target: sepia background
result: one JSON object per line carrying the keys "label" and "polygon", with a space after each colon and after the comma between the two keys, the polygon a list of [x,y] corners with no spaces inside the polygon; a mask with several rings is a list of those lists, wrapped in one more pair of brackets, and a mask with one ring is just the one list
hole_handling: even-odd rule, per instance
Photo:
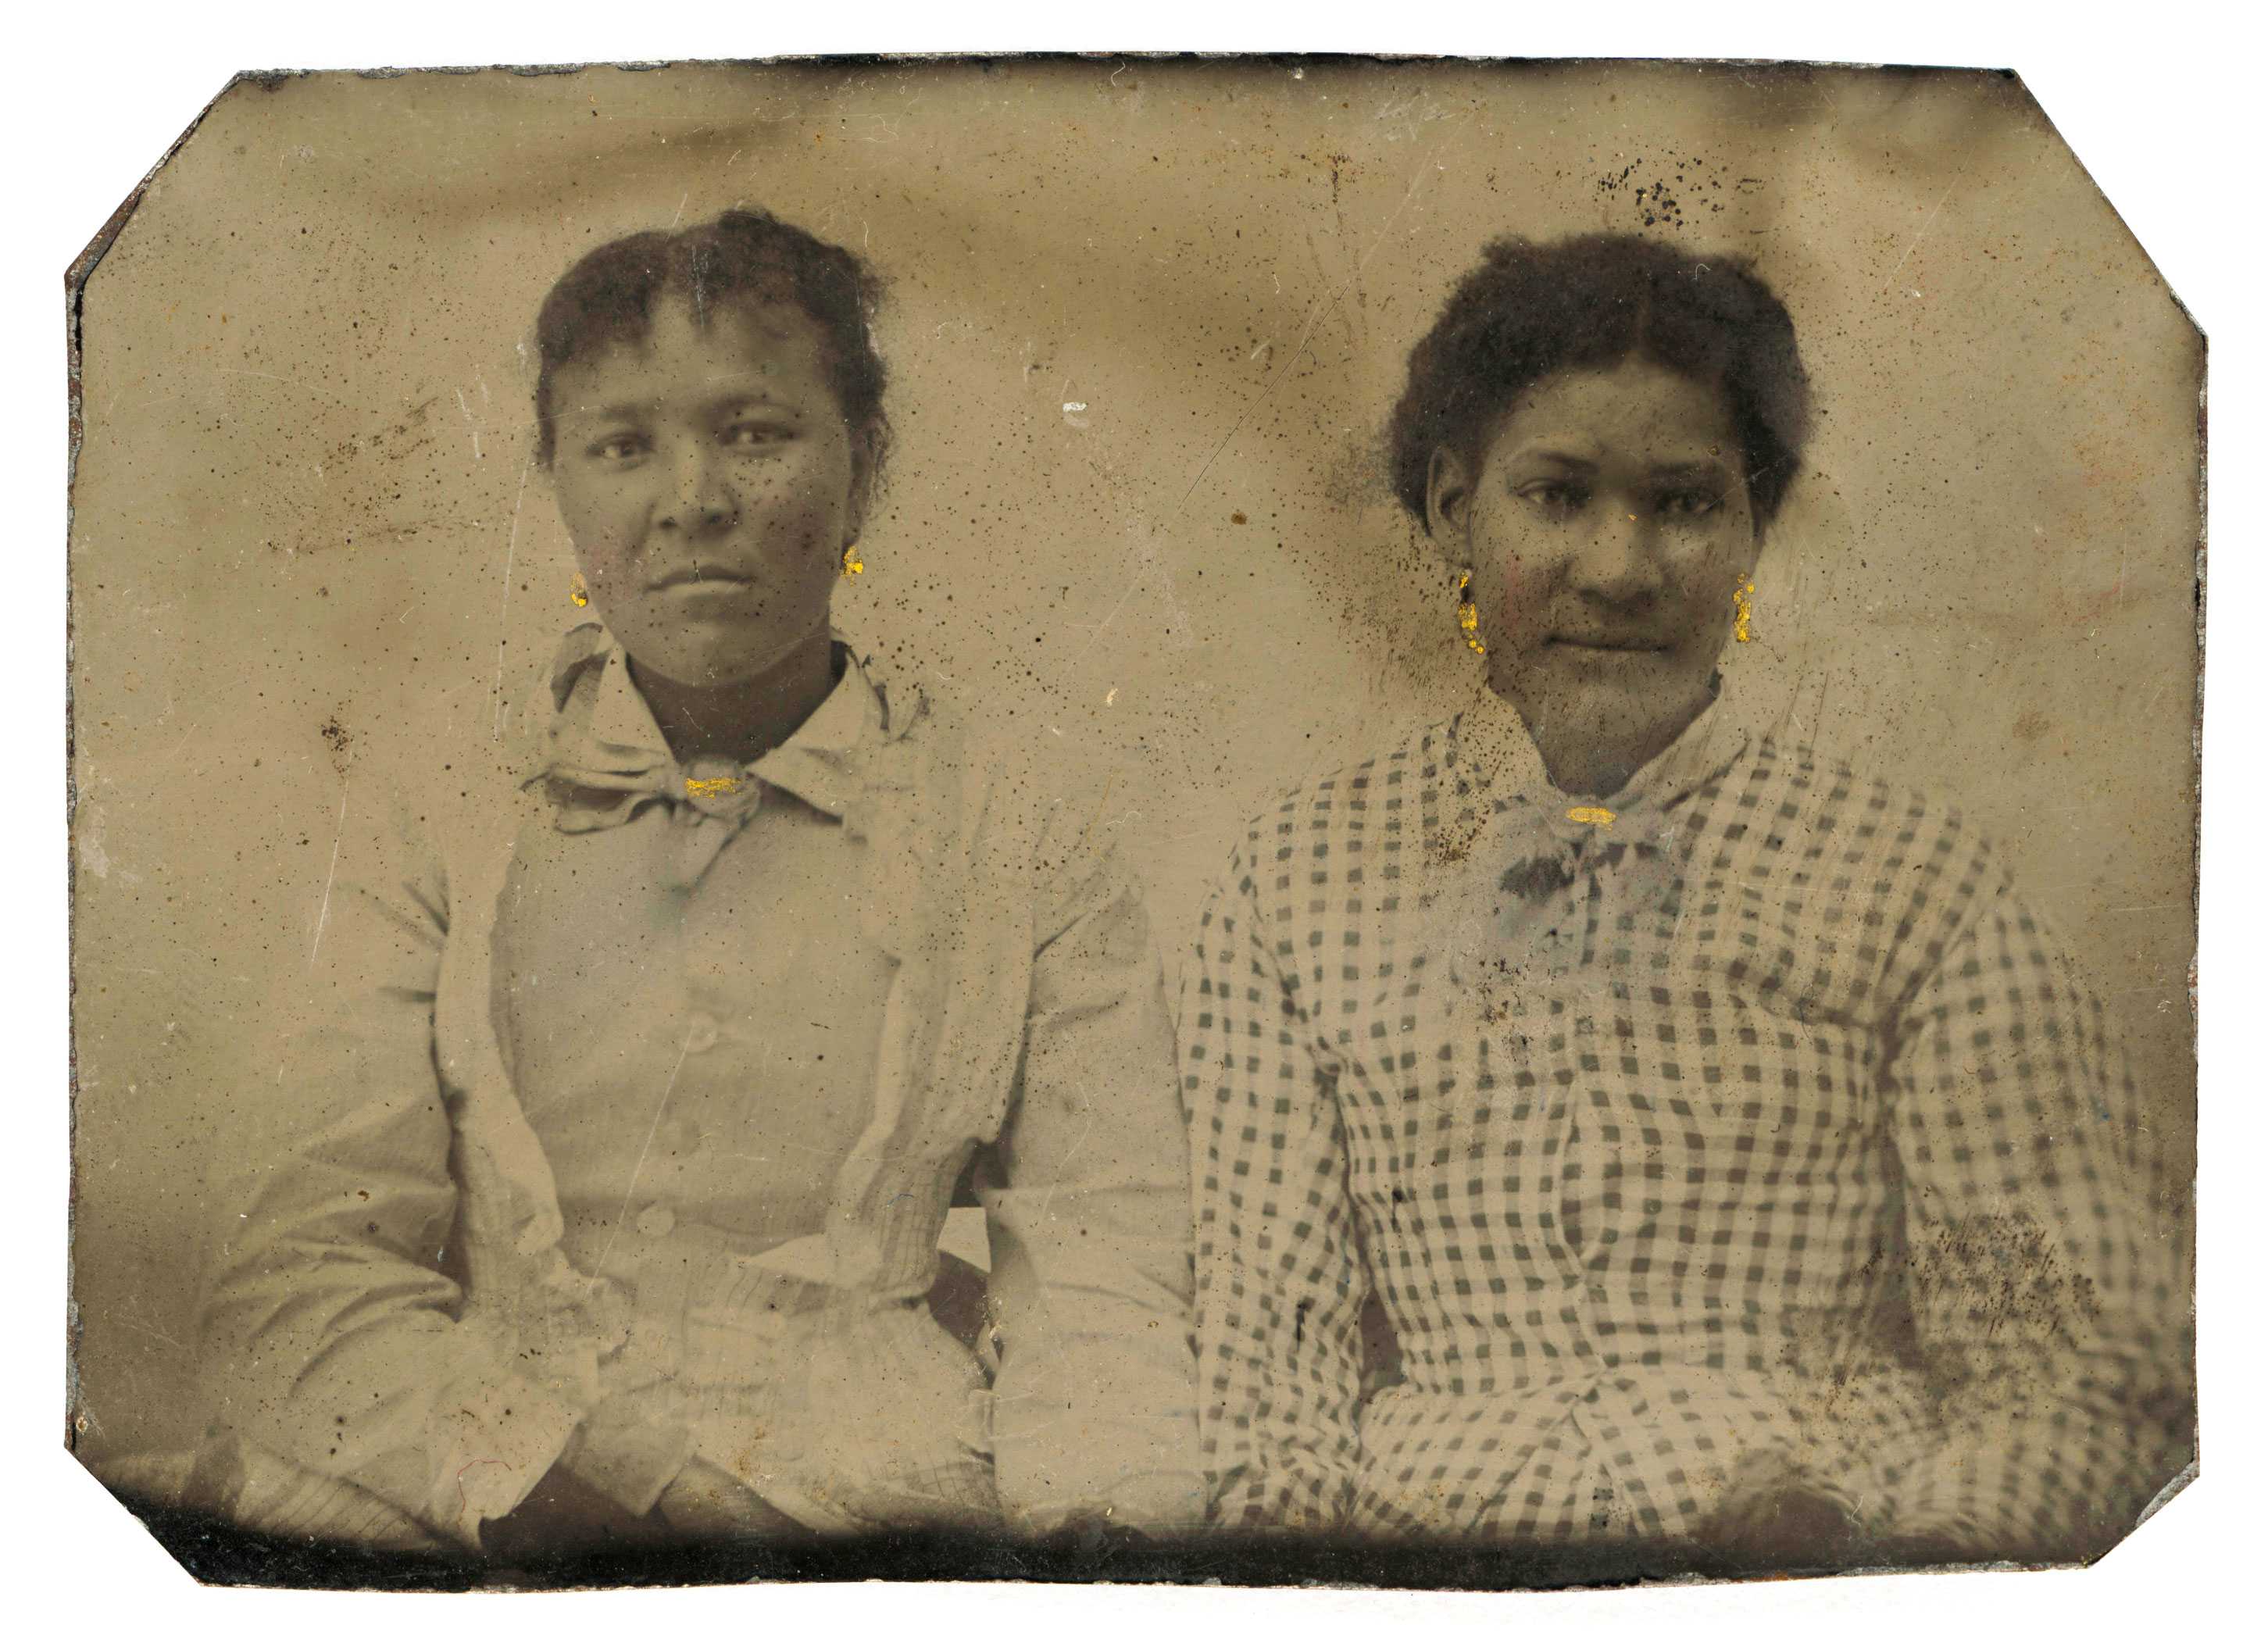
{"label": "sepia background", "polygon": [[572,611],[566,542],[531,455],[529,331],[541,295],[572,258],[613,235],[758,203],[864,253],[891,284],[880,341],[895,371],[893,470],[837,615],[862,645],[916,655],[966,707],[1028,728],[1146,879],[1168,973],[1237,827],[1273,793],[1432,716],[1467,665],[1445,575],[1387,495],[1377,440],[1409,348],[1486,239],[1609,227],[1753,256],[1795,313],[1821,403],[1820,431],[1759,572],[1749,665],[1780,682],[1798,730],[1878,774],[1949,791],[1996,836],[2091,964],[2169,1133],[2193,1132],[2191,1023],[2201,343],[2149,263],[2016,80],[1992,75],[1699,65],[1007,61],[984,64],[830,64],[286,78],[233,85],[164,167],[86,283],[71,589],[75,822],[77,1443],[95,1468],[188,1443],[205,1424],[189,1388],[192,1300],[232,1121],[275,1083],[257,1056],[271,1001],[309,961],[340,816],[375,742],[460,728],[518,692]]}

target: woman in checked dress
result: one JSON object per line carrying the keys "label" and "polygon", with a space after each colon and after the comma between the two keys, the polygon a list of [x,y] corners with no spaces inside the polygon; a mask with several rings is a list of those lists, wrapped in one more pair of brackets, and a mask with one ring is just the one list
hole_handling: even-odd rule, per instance
{"label": "woman in checked dress", "polygon": [[[1808,431],[1808,386],[1789,313],[1751,269],[1630,237],[1492,244],[1415,350],[1391,431],[1395,492],[1442,555],[1473,682],[1428,728],[1292,795],[1253,823],[1204,915],[1180,1017],[1198,1196],[1199,1405],[1217,1524],[1587,1546],[1647,1539],[1787,1569],[1867,1559],[2085,1556],[2118,1536],[2188,1457],[2184,1294],[2164,1212],[2171,1193],[2102,1007],[1990,846],[1954,807],[1886,785],[1776,733],[1730,666]],[[1392,1328],[1400,1379],[1366,1374],[1361,1315],[1374,1301]]]}

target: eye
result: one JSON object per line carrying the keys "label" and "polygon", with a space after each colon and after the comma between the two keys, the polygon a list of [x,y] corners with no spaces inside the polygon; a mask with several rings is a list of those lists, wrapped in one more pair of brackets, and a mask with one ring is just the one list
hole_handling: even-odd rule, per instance
{"label": "eye", "polygon": [[594,442],[587,447],[587,455],[598,460],[615,463],[625,462],[644,453],[649,445],[643,434],[624,432],[608,435]]}
{"label": "eye", "polygon": [[1722,505],[1722,497],[1706,488],[1689,487],[1664,492],[1658,499],[1657,507],[1663,515],[1675,518],[1697,518],[1716,512]]}
{"label": "eye", "polygon": [[732,447],[753,447],[785,442],[793,436],[789,431],[774,424],[753,422],[740,422],[727,426],[723,436],[723,443]]}
{"label": "eye", "polygon": [[1587,488],[1576,482],[1543,479],[1521,487],[1517,494],[1548,514],[1566,515],[1580,510],[1590,500]]}

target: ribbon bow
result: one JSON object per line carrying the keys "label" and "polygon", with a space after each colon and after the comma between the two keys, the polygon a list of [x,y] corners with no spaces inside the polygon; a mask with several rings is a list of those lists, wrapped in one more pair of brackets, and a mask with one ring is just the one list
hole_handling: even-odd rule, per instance
{"label": "ribbon bow", "polygon": [[625,757],[615,760],[561,757],[548,763],[531,781],[543,783],[554,805],[554,825],[563,833],[587,833],[622,825],[655,803],[668,807],[678,843],[663,876],[673,889],[690,889],[730,840],[762,807],[765,785],[752,770],[722,758],[702,758],[683,765],[669,758]]}
{"label": "ribbon bow", "polygon": [[1452,977],[1462,981],[1535,964],[1554,974],[1576,962],[1589,925],[1579,885],[1617,874],[1623,905],[1671,915],[1681,891],[1677,836],[1687,821],[1685,801],[1728,764],[1749,739],[1745,710],[1726,701],[1721,680],[1719,696],[1673,745],[1610,798],[1593,799],[1567,794],[1552,785],[1531,736],[1512,706],[1484,689],[1452,726],[1444,761],[1447,785],[1440,820],[1428,846],[1428,861],[1447,874],[1438,881]]}
{"label": "ribbon bow", "polygon": [[[553,711],[541,725],[525,786],[542,785],[554,807],[554,823],[562,833],[588,833],[626,824],[654,804],[666,806],[680,842],[664,877],[673,888],[688,889],[762,807],[768,788],[784,790],[838,820],[862,795],[864,763],[855,733],[839,747],[806,734],[819,716],[782,746],[746,764],[713,755],[681,763],[669,754],[642,702],[614,704],[602,714],[600,700],[614,653],[597,629],[583,629],[571,635],[553,677]],[[626,679],[612,684],[618,691],[630,691]]]}
{"label": "ribbon bow", "polygon": [[1676,824],[1653,794],[1615,807],[1605,805],[1570,805],[1521,792],[1507,801],[1482,832],[1491,840],[1487,853],[1495,859],[1513,858],[1498,880],[1498,888],[1528,903],[1544,903],[1569,887],[1583,873],[1613,871],[1627,861],[1658,861]]}

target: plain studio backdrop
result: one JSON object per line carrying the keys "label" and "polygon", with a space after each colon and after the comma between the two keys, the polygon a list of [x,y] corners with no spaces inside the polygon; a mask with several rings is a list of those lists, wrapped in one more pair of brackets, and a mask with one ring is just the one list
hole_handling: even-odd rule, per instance
{"label": "plain studio backdrop", "polygon": [[278,1096],[261,1035],[319,936],[335,844],[376,745],[492,724],[571,620],[569,549],[532,448],[533,317],[553,278],[605,239],[758,204],[862,253],[885,276],[895,453],[837,620],[862,648],[914,661],[957,702],[1052,752],[1061,792],[1117,840],[1145,880],[1169,978],[1239,826],[1281,790],[1440,716],[1469,670],[1447,574],[1387,494],[1379,440],[1410,348],[1487,239],[1614,228],[1753,257],[1795,314],[1822,413],[1806,468],[1768,544],[1742,664],[1783,686],[1793,730],[1874,773],[1954,794],[2071,936],[2125,1032],[2148,1100],[2184,1155],[2195,1117],[2191,1035],[2201,343],[2147,260],[2017,81],[1999,75],[1701,66],[1016,61],[294,77],[231,88],[151,183],[85,290],[83,418],[71,539],[76,818],[76,1426],[91,1462],[184,1446],[206,1423],[190,1391],[193,1298],[234,1114]]}

